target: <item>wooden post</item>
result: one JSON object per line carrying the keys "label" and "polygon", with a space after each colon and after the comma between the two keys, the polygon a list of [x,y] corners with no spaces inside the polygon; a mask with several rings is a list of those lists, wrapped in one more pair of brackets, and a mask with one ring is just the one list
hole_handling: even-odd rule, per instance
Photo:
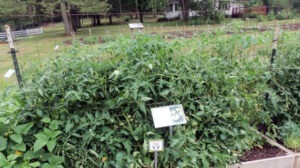
{"label": "wooden post", "polygon": [[14,47],[13,40],[11,32],[10,27],[9,25],[5,25],[6,33],[7,35],[7,39],[10,47],[10,52],[12,56],[15,69],[18,83],[20,88],[22,87],[22,78],[19,67],[18,61],[16,55],[16,51]]}

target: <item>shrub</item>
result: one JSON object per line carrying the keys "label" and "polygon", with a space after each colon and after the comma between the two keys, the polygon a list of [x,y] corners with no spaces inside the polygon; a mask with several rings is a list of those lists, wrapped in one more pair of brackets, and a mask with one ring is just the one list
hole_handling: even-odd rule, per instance
{"label": "shrub", "polygon": [[267,21],[266,20],[266,19],[264,15],[260,15],[257,17],[259,22]]}
{"label": "shrub", "polygon": [[280,127],[280,133],[281,139],[287,147],[288,147],[295,150],[300,150],[300,126],[295,123],[291,121],[286,121],[283,126]]}
{"label": "shrub", "polygon": [[270,12],[267,16],[268,20],[270,21],[275,20],[275,17],[274,12]]}
{"label": "shrub", "polygon": [[290,45],[279,46],[279,55],[284,55],[284,57],[276,57],[275,63],[273,69],[271,72],[272,79],[271,77],[270,87],[273,91],[271,95],[271,98],[268,103],[268,108],[271,113],[270,115],[279,126],[284,124],[285,122],[290,120],[300,124],[300,110],[299,106],[300,98],[299,90],[300,86],[300,78],[299,74],[300,64],[300,47],[296,44],[288,44]]}
{"label": "shrub", "polygon": [[125,16],[124,19],[125,22],[129,22],[131,18],[130,16]]}
{"label": "shrub", "polygon": [[[165,139],[167,148],[160,155],[160,167],[166,167],[171,163],[179,167],[207,167],[211,166],[222,167],[227,164],[235,162],[242,152],[251,148],[259,138],[249,124],[267,119],[262,112],[263,94],[266,88],[264,69],[255,67],[264,67],[257,59],[245,62],[241,60],[231,60],[221,56],[217,57],[212,57],[205,55],[198,55],[196,51],[189,54],[178,52],[182,49],[178,42],[168,43],[156,36],[136,35],[135,39],[129,38],[124,38],[103,47],[98,52],[87,50],[77,45],[70,48],[65,55],[56,58],[41,72],[35,75],[23,91],[24,99],[19,100],[20,104],[19,114],[16,121],[9,125],[4,133],[8,133],[0,139],[8,143],[1,147],[1,153],[0,160],[5,161],[13,156],[18,158],[12,163],[17,165],[30,164],[46,166],[85,167],[150,167],[153,163],[152,154],[147,153],[147,139],[160,138]],[[182,103],[186,112],[188,123],[174,128],[174,136],[170,139],[167,129],[154,129],[150,112],[150,107],[174,104]]]}
{"label": "shrub", "polygon": [[288,10],[283,10],[279,12],[278,12],[275,17],[276,17],[276,19],[280,20],[289,19],[293,19],[295,15],[294,14],[292,11]]}
{"label": "shrub", "polygon": [[97,36],[88,36],[89,37],[85,37],[83,40],[84,43],[87,44],[98,44],[99,42],[99,37]]}

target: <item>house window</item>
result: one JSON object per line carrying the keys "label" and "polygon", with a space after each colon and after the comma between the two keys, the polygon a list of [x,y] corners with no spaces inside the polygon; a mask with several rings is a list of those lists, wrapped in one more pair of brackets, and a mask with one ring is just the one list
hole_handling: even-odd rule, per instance
{"label": "house window", "polygon": [[230,1],[219,1],[219,4],[218,9],[221,10],[229,10],[230,8]]}
{"label": "house window", "polygon": [[173,4],[170,4],[169,7],[169,11],[173,11]]}
{"label": "house window", "polygon": [[175,11],[178,11],[178,4],[175,4]]}

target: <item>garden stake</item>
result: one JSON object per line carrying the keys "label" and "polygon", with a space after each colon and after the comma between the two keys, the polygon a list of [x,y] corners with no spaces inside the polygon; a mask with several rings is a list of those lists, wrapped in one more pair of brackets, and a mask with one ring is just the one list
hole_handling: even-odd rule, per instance
{"label": "garden stake", "polygon": [[5,25],[6,32],[7,36],[7,38],[10,48],[10,52],[12,56],[15,69],[17,78],[18,84],[21,89],[22,86],[22,78],[19,67],[18,61],[16,55],[16,51],[14,47],[13,40],[11,32],[10,27],[9,25]]}

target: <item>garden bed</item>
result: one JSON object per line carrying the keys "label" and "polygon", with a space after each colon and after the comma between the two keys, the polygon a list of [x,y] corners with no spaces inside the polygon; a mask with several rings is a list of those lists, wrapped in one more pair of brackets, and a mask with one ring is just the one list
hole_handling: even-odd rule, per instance
{"label": "garden bed", "polygon": [[241,158],[241,161],[244,162],[250,161],[263,159],[275,157],[281,156],[285,156],[287,153],[279,148],[271,145],[269,144],[265,144],[262,148],[256,147],[255,148],[251,150],[246,152]]}
{"label": "garden bed", "polygon": [[272,140],[264,135],[262,135],[265,140],[267,141],[265,145],[263,145],[262,149],[257,147],[251,150],[246,152],[241,158],[242,162],[234,165],[230,166],[230,168],[299,168],[300,166],[300,155],[299,153],[295,153],[276,142]]}

